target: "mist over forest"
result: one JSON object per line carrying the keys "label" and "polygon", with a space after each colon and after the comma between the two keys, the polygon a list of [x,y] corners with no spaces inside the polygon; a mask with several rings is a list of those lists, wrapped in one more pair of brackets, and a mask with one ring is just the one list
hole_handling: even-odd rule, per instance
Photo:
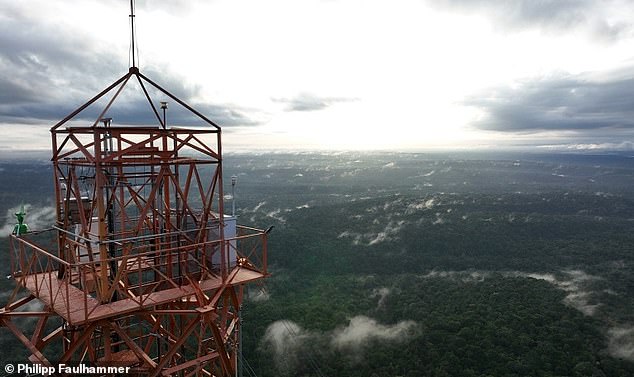
{"label": "mist over forest", "polygon": [[[434,153],[307,152],[303,153],[226,153],[224,158],[225,192],[230,192],[230,175],[237,175],[236,207],[239,223],[264,229],[275,226],[269,238],[269,264],[272,275],[263,285],[250,285],[243,310],[244,376],[634,376],[634,155],[624,152],[603,154],[456,152]],[[10,233],[15,223],[14,212],[24,204],[31,229],[44,229],[54,222],[52,172],[49,160],[0,160],[0,225],[2,234]],[[1,359],[6,362],[26,359],[20,343],[5,329],[0,331]],[[0,296],[6,300],[14,281],[1,279]],[[8,240],[5,236],[0,241],[1,261],[8,261]],[[0,264],[2,277],[10,273],[7,262]]]}

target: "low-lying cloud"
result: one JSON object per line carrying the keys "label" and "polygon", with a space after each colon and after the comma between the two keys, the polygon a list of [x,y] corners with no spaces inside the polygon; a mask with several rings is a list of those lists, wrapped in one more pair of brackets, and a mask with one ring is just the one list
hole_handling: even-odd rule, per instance
{"label": "low-lying cloud", "polygon": [[390,220],[383,229],[375,233],[370,232],[366,233],[361,233],[348,230],[340,233],[336,238],[351,238],[353,245],[358,245],[373,246],[385,242],[397,240],[400,232],[406,224],[406,222],[402,220],[397,221],[393,220]]}
{"label": "low-lying cloud", "polygon": [[264,288],[261,288],[254,291],[249,291],[248,296],[249,299],[254,302],[260,302],[267,301],[270,299],[270,295],[269,291]]}
{"label": "low-lying cloud", "polygon": [[363,359],[365,346],[374,340],[385,342],[402,343],[410,340],[418,334],[419,328],[416,322],[409,320],[404,320],[394,324],[382,324],[370,317],[359,315],[349,319],[348,324],[340,326],[330,331],[322,332],[305,330],[296,323],[288,320],[276,321],[268,326],[262,339],[262,346],[269,346],[272,351],[275,363],[280,372],[289,373],[298,368],[306,353],[315,353],[314,344],[320,344],[326,349],[329,344],[335,351],[345,351],[350,360],[359,362]]}
{"label": "low-lying cloud", "polygon": [[[508,277],[528,278],[546,281],[555,287],[566,292],[563,303],[579,311],[585,315],[596,317],[602,304],[596,300],[596,296],[602,292],[614,295],[618,293],[604,289],[600,292],[592,287],[594,283],[604,279],[598,276],[591,275],[581,270],[570,269],[556,273],[532,273],[519,271],[505,272],[479,271],[444,271],[434,270],[422,276],[424,278],[448,279],[471,283],[477,283],[498,274]],[[607,331],[608,351],[612,357],[634,361],[634,326],[628,324],[614,325],[613,321],[609,321],[611,327]]]}
{"label": "low-lying cloud", "polygon": [[634,326],[627,326],[625,327],[615,327],[608,330],[608,350],[613,357],[634,361]]}
{"label": "low-lying cloud", "polygon": [[383,308],[387,299],[387,296],[391,293],[391,289],[386,287],[382,287],[380,288],[374,289],[371,295],[371,297],[375,298],[378,297],[377,308],[378,309]]}
{"label": "low-lying cloud", "polygon": [[331,344],[336,348],[350,350],[359,350],[371,340],[375,340],[397,342],[403,342],[408,340],[415,335],[416,322],[409,320],[401,321],[392,325],[384,325],[371,318],[362,315],[351,318],[348,326],[339,327],[334,331]]}
{"label": "low-lying cloud", "polygon": [[262,343],[272,347],[275,364],[280,371],[288,371],[293,369],[297,366],[298,360],[297,352],[304,342],[310,336],[307,332],[294,322],[287,320],[279,320],[268,326],[262,339]]}
{"label": "low-lying cloud", "polygon": [[433,270],[420,277],[427,279],[438,278],[454,280],[463,282],[467,283],[472,282],[480,282],[492,275],[492,273],[487,271],[451,271]]}
{"label": "low-lying cloud", "polygon": [[559,277],[552,274],[544,274],[517,272],[509,273],[510,276],[526,277],[546,281],[558,288],[568,293],[564,299],[565,304],[578,310],[588,316],[594,316],[601,304],[593,300],[594,292],[588,284],[594,281],[601,280],[601,278],[593,275],[590,275],[580,270],[562,270],[563,277]]}

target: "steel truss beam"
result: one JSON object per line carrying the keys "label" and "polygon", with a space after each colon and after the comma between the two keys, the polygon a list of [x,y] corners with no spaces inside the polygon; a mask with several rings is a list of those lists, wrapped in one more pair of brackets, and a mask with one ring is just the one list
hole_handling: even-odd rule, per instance
{"label": "steel truss beam", "polygon": [[[136,375],[231,376],[237,368],[239,321],[244,285],[267,276],[267,234],[259,229],[232,225],[236,220],[224,215],[221,131],[219,126],[132,67],[127,73],[52,127],[53,165],[57,220],[51,229],[11,237],[11,269],[16,285],[6,305],[0,311],[0,324],[14,334],[31,354],[30,360],[45,365],[84,363],[97,366],[130,366]],[[130,82],[137,82],[157,124],[140,126],[112,125],[108,114],[116,113],[118,101]],[[160,115],[150,91],[166,97],[194,116],[200,124],[194,127],[170,127]],[[101,100],[106,102],[95,120],[81,118],[82,114]],[[34,329],[20,328],[19,318],[36,318]],[[42,309],[32,310],[31,302],[41,302]]]}

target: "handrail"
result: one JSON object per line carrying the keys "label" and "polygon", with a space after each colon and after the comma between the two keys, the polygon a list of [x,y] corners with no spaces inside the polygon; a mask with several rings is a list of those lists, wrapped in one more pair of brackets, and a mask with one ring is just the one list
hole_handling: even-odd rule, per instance
{"label": "handrail", "polygon": [[[22,243],[26,244],[39,252],[65,266],[70,267],[72,264],[50,253],[38,245],[22,237],[17,236],[12,234],[10,236],[12,240]],[[43,230],[38,233],[44,232]],[[53,229],[48,229],[51,230]]]}
{"label": "handrail", "polygon": [[[68,261],[47,251],[41,244],[41,237],[50,231],[58,234],[59,230],[54,228],[19,236],[11,235],[11,273],[21,287],[30,289],[35,296],[45,300],[53,309],[72,323],[88,320],[101,304],[112,302],[112,294],[117,291],[119,299],[130,299],[138,309],[148,305],[148,298],[153,293],[186,285],[216,276],[225,284],[231,284],[228,280],[236,267],[248,268],[266,275],[266,232],[255,228],[237,226],[238,234],[230,238],[178,244],[167,241],[156,244],[140,241],[123,243],[119,251],[125,254],[103,260],[81,261]],[[108,297],[99,297],[100,269],[109,269],[117,265],[117,274],[111,272],[106,291]],[[83,249],[80,242],[66,252],[73,254]],[[9,301],[13,301],[17,297],[11,297]],[[170,266],[175,267],[169,273]],[[51,234],[51,242],[55,237]],[[163,286],[160,282],[168,282]]]}

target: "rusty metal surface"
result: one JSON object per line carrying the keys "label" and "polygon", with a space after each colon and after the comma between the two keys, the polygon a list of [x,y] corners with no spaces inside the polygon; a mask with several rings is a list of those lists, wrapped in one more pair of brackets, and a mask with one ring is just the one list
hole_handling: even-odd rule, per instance
{"label": "rusty metal surface", "polygon": [[[266,247],[267,234],[259,229],[237,226],[235,234],[226,234],[228,217],[224,216],[221,141],[220,127],[132,67],[129,72],[51,128],[56,211],[56,222],[50,230],[11,237],[11,268],[16,287],[0,314],[0,324],[9,329],[32,354],[32,359],[45,365],[61,362],[132,366],[134,374],[153,376],[179,374],[186,375],[225,376],[235,374],[240,326],[239,317],[244,284],[267,277]],[[127,91],[131,76],[136,77],[156,124],[137,126],[113,125],[108,115],[116,114],[121,94]],[[146,84],[200,120],[200,127],[168,126],[158,112]],[[17,316],[31,316],[38,319],[36,331],[29,339],[11,320]],[[82,112],[112,94],[95,121],[80,118]],[[56,342],[62,344],[62,354],[48,359],[43,351]],[[49,318],[58,318],[62,325],[46,334],[45,325]],[[44,310],[28,311],[27,303],[37,299],[44,305]]]}

